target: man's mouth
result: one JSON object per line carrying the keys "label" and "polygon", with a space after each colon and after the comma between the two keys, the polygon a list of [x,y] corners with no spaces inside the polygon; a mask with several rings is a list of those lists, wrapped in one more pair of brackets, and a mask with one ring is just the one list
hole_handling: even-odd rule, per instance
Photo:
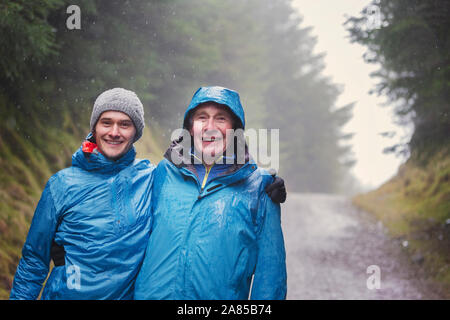
{"label": "man's mouth", "polygon": [[203,137],[202,140],[204,142],[212,142],[220,140],[222,140],[216,137],[212,136],[210,137]]}
{"label": "man's mouth", "polygon": [[105,140],[106,143],[110,145],[118,145],[124,142],[120,141],[111,141]]}

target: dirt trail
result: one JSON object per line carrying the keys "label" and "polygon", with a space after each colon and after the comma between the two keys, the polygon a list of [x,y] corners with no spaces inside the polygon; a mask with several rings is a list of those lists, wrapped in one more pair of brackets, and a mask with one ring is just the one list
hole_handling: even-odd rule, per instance
{"label": "dirt trail", "polygon": [[[350,200],[342,196],[319,194],[291,194],[282,208],[282,220],[287,256],[288,280],[288,299],[442,299],[438,294],[417,276],[417,270],[400,245],[388,236],[384,227],[368,214],[358,210],[351,205]],[[374,265],[379,268],[379,290],[372,287],[376,284],[376,273],[367,273],[367,268]],[[367,281],[370,276],[369,284],[373,289],[368,289]]]}

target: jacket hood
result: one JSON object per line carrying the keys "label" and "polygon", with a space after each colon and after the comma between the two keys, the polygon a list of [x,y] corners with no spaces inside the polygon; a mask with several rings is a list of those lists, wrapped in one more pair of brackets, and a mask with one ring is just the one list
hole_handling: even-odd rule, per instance
{"label": "jacket hood", "polygon": [[[102,173],[107,173],[118,172],[132,164],[135,159],[136,153],[134,146],[123,156],[116,160],[111,160],[107,158],[96,149],[92,152],[83,152],[83,145],[72,155],[72,166],[80,168],[87,171],[96,171]],[[86,137],[86,141],[90,142],[92,138],[92,133],[88,133],[90,134]]]}
{"label": "jacket hood", "polygon": [[184,118],[183,127],[186,128],[188,127],[188,121],[190,116],[190,112],[200,104],[206,102],[213,102],[224,105],[228,106],[231,111],[240,121],[243,129],[245,129],[245,117],[244,110],[241,103],[239,95],[237,92],[223,87],[217,86],[200,87],[195,93],[185,113]]}

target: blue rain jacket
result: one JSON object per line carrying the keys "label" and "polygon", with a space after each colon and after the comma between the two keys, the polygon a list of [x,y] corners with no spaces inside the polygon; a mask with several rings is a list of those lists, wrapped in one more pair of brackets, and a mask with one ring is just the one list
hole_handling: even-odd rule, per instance
{"label": "blue rain jacket", "polygon": [[[141,269],[136,280],[134,299],[248,299],[252,279],[254,275],[250,299],[286,299],[286,272],[284,243],[280,219],[280,205],[272,202],[264,190],[265,186],[271,183],[273,178],[253,162],[247,155],[245,164],[232,164],[227,171],[209,180],[203,188],[194,168],[183,153],[178,140],[173,143],[155,170],[151,208],[153,216],[152,232]],[[200,88],[192,98],[198,103],[210,101],[226,104],[239,117],[244,114],[237,95],[234,91],[223,88]],[[189,110],[195,109],[196,105],[191,103]]]}
{"label": "blue rain jacket", "polygon": [[91,153],[87,158],[81,148],[73,155],[71,167],[62,170],[51,177],[45,187],[35,212],[15,276],[10,299],[36,299],[49,270],[51,244],[53,240],[65,249],[65,265],[54,267],[47,281],[41,299],[132,299],[134,282],[143,258],[148,241],[151,219],[149,207],[150,203],[153,165],[147,160],[135,160],[136,153],[134,147],[122,157],[113,162],[99,153]]}

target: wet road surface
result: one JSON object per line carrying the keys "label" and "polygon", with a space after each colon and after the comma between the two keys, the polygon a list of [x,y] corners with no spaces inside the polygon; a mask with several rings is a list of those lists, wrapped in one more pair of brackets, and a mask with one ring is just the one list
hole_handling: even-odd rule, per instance
{"label": "wet road surface", "polygon": [[291,193],[282,208],[282,222],[287,256],[288,286],[288,299],[441,299],[435,291],[417,277],[417,272],[413,264],[397,241],[390,238],[381,223],[377,223],[372,216],[353,207],[349,199],[344,196],[320,194],[295,194]]}

